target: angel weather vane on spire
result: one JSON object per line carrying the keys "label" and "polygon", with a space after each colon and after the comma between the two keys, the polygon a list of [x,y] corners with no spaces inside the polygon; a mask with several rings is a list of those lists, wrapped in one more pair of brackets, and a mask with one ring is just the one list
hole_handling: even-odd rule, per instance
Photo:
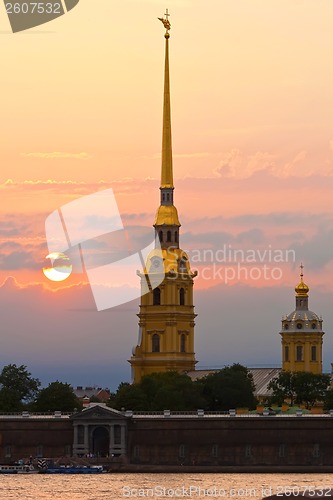
{"label": "angel weather vane on spire", "polygon": [[168,9],[166,9],[165,18],[158,18],[163,24],[166,29],[167,33],[171,28],[171,25],[169,19],[168,19],[170,15],[168,12]]}

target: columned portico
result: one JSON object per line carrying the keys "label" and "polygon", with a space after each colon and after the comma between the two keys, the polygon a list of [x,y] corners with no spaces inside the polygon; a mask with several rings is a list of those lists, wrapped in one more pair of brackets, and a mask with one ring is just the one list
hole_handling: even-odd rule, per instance
{"label": "columned portico", "polygon": [[73,421],[74,432],[73,451],[73,456],[83,456],[92,455],[98,457],[115,456],[126,455],[127,437],[127,418],[122,413],[100,404],[96,404],[71,417]]}

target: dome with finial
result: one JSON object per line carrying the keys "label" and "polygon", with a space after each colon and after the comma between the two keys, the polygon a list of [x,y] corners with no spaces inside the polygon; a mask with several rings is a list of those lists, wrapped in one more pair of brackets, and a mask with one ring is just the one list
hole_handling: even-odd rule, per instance
{"label": "dome with finial", "polygon": [[296,309],[282,319],[282,327],[283,331],[287,330],[291,333],[298,332],[322,331],[322,319],[315,313],[308,308],[308,297],[309,287],[303,282],[303,271],[304,267],[302,263],[300,267],[301,269],[300,275],[301,281],[295,288],[296,296]]}
{"label": "dome with finial", "polygon": [[307,296],[309,291],[309,287],[304,283],[303,278],[303,269],[304,267],[302,263],[301,265],[301,271],[300,276],[301,280],[299,284],[295,287],[295,291],[297,296]]}

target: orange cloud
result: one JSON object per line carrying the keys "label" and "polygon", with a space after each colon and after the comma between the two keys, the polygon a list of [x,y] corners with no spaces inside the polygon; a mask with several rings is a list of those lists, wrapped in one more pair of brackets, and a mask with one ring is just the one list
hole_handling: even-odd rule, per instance
{"label": "orange cloud", "polygon": [[71,159],[86,160],[90,158],[92,156],[85,152],[76,153],[66,152],[32,152],[30,153],[22,153],[22,156],[29,157],[45,159]]}
{"label": "orange cloud", "polygon": [[233,149],[222,155],[218,165],[212,172],[216,175],[225,178],[232,178],[241,180],[249,178],[259,172],[265,171],[277,178],[304,177],[318,176],[325,177],[329,177],[333,176],[333,163],[329,156],[329,149],[332,149],[332,140],[329,148],[323,152],[321,158],[314,161],[313,155],[309,151],[303,150],[298,151],[293,157],[285,159],[281,154],[274,153],[266,151],[258,151],[253,154],[249,154],[239,149]]}

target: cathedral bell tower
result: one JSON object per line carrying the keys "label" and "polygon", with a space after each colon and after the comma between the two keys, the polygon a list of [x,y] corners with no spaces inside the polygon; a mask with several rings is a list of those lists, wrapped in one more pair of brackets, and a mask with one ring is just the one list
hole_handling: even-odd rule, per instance
{"label": "cathedral bell tower", "polygon": [[282,318],[282,329],[280,333],[282,340],[282,369],[295,372],[311,372],[315,374],[322,374],[322,349],[323,339],[322,320],[313,312],[308,309],[308,297],[309,287],[303,282],[303,265],[301,265],[300,283],[295,287],[296,297],[296,309],[288,315]]}
{"label": "cathedral bell tower", "polygon": [[[129,361],[132,367],[133,383],[138,383],[144,375],[159,372],[173,371],[186,372],[195,369],[194,336],[195,315],[193,301],[193,280],[197,273],[191,271],[188,256],[179,246],[179,234],[180,224],[173,198],[174,189],[173,176],[171,126],[170,92],[169,71],[169,49],[170,27],[168,9],[164,18],[160,18],[166,30],[165,35],[165,63],[162,150],[162,160],[160,194],[160,205],[157,211],[154,227],[161,249],[154,250],[148,255],[144,272],[140,274],[142,292],[139,317],[139,340]],[[159,285],[154,287],[154,274]],[[149,282],[149,293],[145,292]],[[162,275],[164,280],[159,279]]]}

